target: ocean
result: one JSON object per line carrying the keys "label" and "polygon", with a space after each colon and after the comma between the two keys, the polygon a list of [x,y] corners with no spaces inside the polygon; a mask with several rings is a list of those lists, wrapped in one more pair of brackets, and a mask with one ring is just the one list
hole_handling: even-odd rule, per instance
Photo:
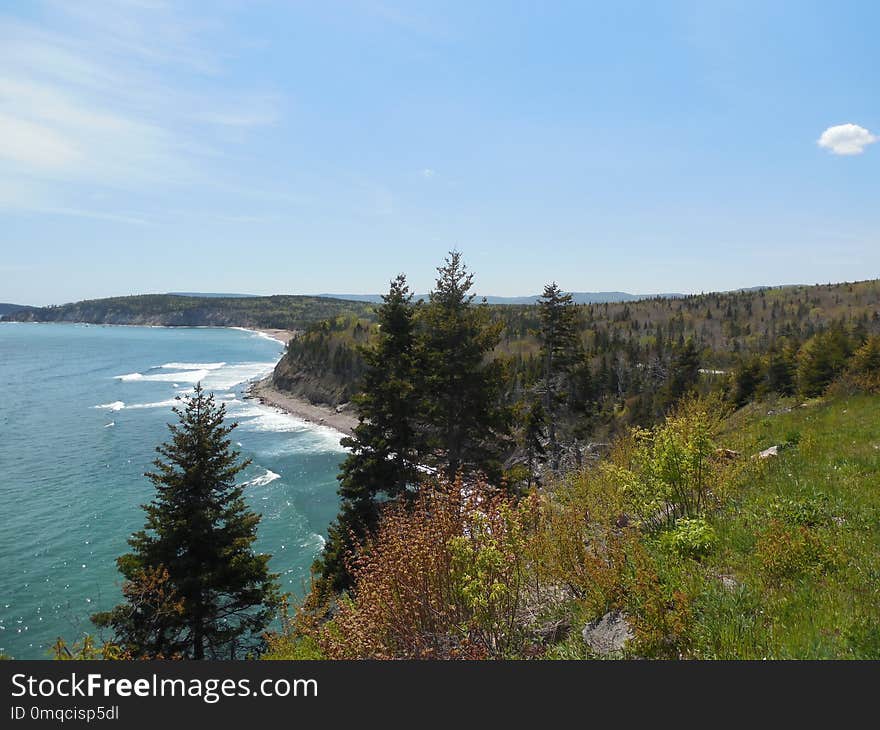
{"label": "ocean", "polygon": [[187,394],[198,381],[226,405],[228,418],[240,424],[231,437],[235,446],[253,462],[240,477],[250,506],[262,515],[255,549],[272,554],[270,569],[279,574],[283,590],[301,595],[312,562],[321,550],[328,525],[338,510],[336,474],[344,454],[338,431],[313,425],[243,397],[248,381],[268,375],[283,352],[282,343],[251,331],[221,328],[167,328],[58,324],[0,323],[0,640],[0,653],[23,659],[45,659],[58,636],[70,643],[95,630],[88,617],[119,602],[122,582],[114,560],[128,549],[126,538],[144,525],[142,505],[153,498],[153,486],[142,474],[151,468],[156,446],[167,439],[175,397]]}

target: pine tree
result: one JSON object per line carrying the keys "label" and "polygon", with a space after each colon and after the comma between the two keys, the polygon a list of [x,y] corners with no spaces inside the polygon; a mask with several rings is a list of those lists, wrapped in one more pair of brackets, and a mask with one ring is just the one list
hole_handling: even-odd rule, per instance
{"label": "pine tree", "polygon": [[538,301],[541,326],[538,335],[541,345],[540,355],[543,363],[543,373],[539,388],[542,394],[543,406],[546,422],[552,469],[558,470],[560,462],[560,448],[557,436],[558,413],[564,391],[566,378],[582,357],[581,343],[578,334],[577,309],[573,306],[571,294],[563,293],[556,282],[547,285]]}
{"label": "pine tree", "polygon": [[527,487],[530,489],[535,481],[535,472],[538,464],[545,454],[545,448],[542,441],[546,425],[545,413],[540,401],[533,401],[525,414],[523,429],[523,444],[526,454],[526,465],[528,470]]}
{"label": "pine tree", "polygon": [[753,399],[757,392],[762,379],[762,363],[759,357],[755,356],[742,361],[735,370],[733,374],[733,387],[731,395],[731,399],[737,408],[744,406]]}
{"label": "pine tree", "polygon": [[489,353],[499,343],[501,324],[491,324],[486,304],[473,305],[473,275],[467,271],[459,252],[453,251],[439,269],[436,285],[419,319],[418,365],[420,373],[419,386],[422,396],[422,417],[435,464],[447,478],[454,479],[461,468],[466,472],[482,472],[492,479],[500,477],[500,457],[509,428],[508,413],[499,403],[503,374],[501,363],[487,360]]}
{"label": "pine tree", "polygon": [[698,380],[699,374],[699,354],[692,338],[688,338],[682,347],[677,352],[671,364],[666,392],[666,407],[673,404],[694,387]]}
{"label": "pine tree", "polygon": [[795,391],[795,377],[797,365],[796,356],[796,348],[786,345],[779,347],[775,347],[769,354],[766,377],[768,391],[787,396],[793,395]]}
{"label": "pine tree", "polygon": [[345,563],[347,555],[373,531],[377,523],[379,510],[377,495],[393,498],[400,496],[419,479],[418,467],[425,451],[415,422],[419,396],[414,384],[414,317],[416,309],[404,275],[400,275],[393,281],[378,310],[378,338],[375,346],[361,350],[366,369],[362,382],[362,393],[355,398],[360,420],[352,436],[341,441],[350,451],[339,474],[341,505],[339,516],[328,532],[328,541],[317,567],[323,577],[337,593],[349,587],[352,580]]}
{"label": "pine tree", "polygon": [[133,551],[116,560],[126,582],[125,602],[110,611],[92,616],[96,625],[113,628],[117,642],[134,657],[236,658],[261,647],[263,633],[280,602],[277,576],[268,572],[269,555],[252,552],[260,516],[247,508],[241,486],[236,484],[236,477],[248,465],[231,446],[229,435],[237,424],[224,425],[225,409],[197,384],[194,394],[174,409],[179,423],[169,425],[171,440],[157,448],[156,471],[146,474],[157,490],[154,500],[143,507],[147,514],[145,528],[128,539]]}

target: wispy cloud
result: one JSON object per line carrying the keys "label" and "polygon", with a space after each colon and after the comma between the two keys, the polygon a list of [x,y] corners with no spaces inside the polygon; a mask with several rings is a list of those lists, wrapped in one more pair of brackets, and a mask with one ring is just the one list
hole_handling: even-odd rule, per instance
{"label": "wispy cloud", "polygon": [[816,143],[821,147],[827,149],[835,154],[848,156],[862,154],[867,146],[878,141],[878,137],[859,125],[849,123],[829,127],[822,134]]}
{"label": "wispy cloud", "polygon": [[234,129],[238,139],[249,130],[278,122],[280,96],[236,86],[223,77],[225,59],[207,49],[220,46],[205,41],[220,28],[210,14],[184,15],[178,8],[160,0],[113,0],[106,2],[47,0],[43,15],[32,22],[0,15],[0,206],[142,224],[145,218],[92,209],[96,192],[108,190],[140,191],[148,194],[182,185],[210,184],[219,176],[211,174],[209,161],[222,160],[228,149],[214,146],[213,139],[225,128]]}

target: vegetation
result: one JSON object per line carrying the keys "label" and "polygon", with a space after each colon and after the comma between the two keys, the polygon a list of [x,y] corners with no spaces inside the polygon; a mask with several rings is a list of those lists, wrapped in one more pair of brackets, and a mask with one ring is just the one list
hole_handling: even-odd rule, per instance
{"label": "vegetation", "polygon": [[[337,540],[333,566],[345,565],[345,579],[327,590],[330,563],[325,557],[323,577],[282,633],[270,637],[270,656],[326,658],[455,658],[635,656],[663,658],[876,657],[880,594],[872,588],[880,572],[879,494],[880,458],[871,435],[878,426],[876,386],[880,375],[880,343],[870,305],[849,317],[785,327],[785,334],[717,353],[692,329],[666,341],[661,326],[645,350],[630,341],[624,357],[614,334],[583,338],[583,314],[553,285],[548,285],[529,334],[537,345],[527,359],[512,361],[502,343],[510,321],[465,297],[472,281],[455,253],[439,271],[438,291],[452,291],[452,306],[434,294],[423,309],[414,306],[398,278],[384,304],[403,307],[406,337],[396,341],[384,323],[358,352],[367,366],[362,401],[367,411],[342,483],[368,499],[370,517],[344,546]],[[469,372],[498,372],[499,385],[480,389],[519,416],[517,447],[502,474],[487,474],[490,460],[455,458],[478,449],[487,428],[459,432],[459,441],[446,441],[455,407],[452,384]],[[398,452],[387,444],[395,432],[369,429],[384,421],[379,403],[401,404],[407,446],[426,436],[428,448],[409,450],[406,474],[393,471]],[[567,441],[599,428],[617,435],[606,455],[573,465],[558,457]],[[624,625],[623,640],[609,648],[580,634],[604,624]],[[362,470],[365,454],[391,471],[385,491]],[[732,333],[739,328],[731,301],[726,313],[706,313],[704,322],[721,320]],[[419,357],[439,340],[457,343],[444,358]],[[379,397],[398,371],[411,378]],[[451,355],[474,354],[451,370],[443,368]],[[742,293],[751,310],[766,294]],[[538,481],[537,465],[549,457],[549,467]],[[730,374],[710,366],[724,362]]]}
{"label": "vegetation", "polygon": [[438,269],[437,285],[426,304],[414,305],[404,276],[397,276],[378,311],[377,335],[372,345],[359,351],[365,368],[362,394],[356,398],[360,421],[352,437],[342,441],[352,451],[340,469],[341,508],[318,566],[323,586],[338,591],[350,587],[353,579],[349,555],[372,536],[379,520],[379,499],[406,501],[415,495],[425,474],[441,474],[449,483],[463,475],[485,474],[500,477],[499,457],[507,427],[507,416],[499,398],[502,373],[497,363],[487,362],[486,356],[497,341],[497,328],[489,322],[485,306],[472,307],[471,278],[457,252],[452,252],[444,265]]}
{"label": "vegetation", "polygon": [[224,425],[225,409],[197,385],[194,394],[174,409],[180,423],[169,425],[171,440],[157,448],[156,471],[147,475],[157,489],[156,499],[143,507],[147,514],[145,529],[134,534],[128,541],[134,551],[118,558],[118,567],[124,578],[124,602],[112,610],[93,616],[96,625],[113,629],[113,643],[129,658],[238,658],[261,649],[262,635],[280,601],[275,576],[267,571],[269,556],[251,552],[260,518],[245,506],[242,487],[235,484],[235,477],[247,466],[230,447],[229,435],[236,425]]}
{"label": "vegetation", "polygon": [[261,297],[205,297],[158,294],[107,298],[46,307],[24,307],[4,312],[4,319],[12,321],[61,322],[81,322],[101,324],[128,324],[175,326],[238,326],[301,330],[314,323],[337,317],[354,316],[370,319],[373,306],[368,304],[320,297],[282,295]]}
{"label": "vegetation", "polygon": [[[465,658],[506,657],[583,658],[595,656],[579,630],[597,617],[625,616],[630,638],[615,656],[695,658],[880,658],[880,593],[876,588],[880,574],[880,453],[875,442],[880,422],[878,396],[858,395],[804,408],[790,408],[784,402],[756,403],[721,420],[704,401],[687,402],[647,437],[640,431],[621,441],[602,464],[575,471],[546,489],[519,500],[478,481],[471,489],[442,482],[422,491],[412,507],[397,502],[384,513],[375,537],[356,551],[354,588],[328,617],[326,608],[307,603],[286,631],[270,637],[271,657],[339,658]],[[775,459],[750,459],[770,443],[791,443]],[[646,515],[658,504],[662,519],[640,519],[629,511],[636,508]],[[671,464],[689,465],[679,488],[678,476],[669,470]]]}
{"label": "vegetation", "polygon": [[[688,392],[722,392],[737,406],[768,395],[818,392],[840,374],[840,364],[871,335],[880,335],[880,280],[851,283],[789,287],[602,304],[568,305],[578,340],[569,344],[580,350],[552,380],[554,412],[550,414],[546,398],[547,359],[542,337],[551,330],[540,306],[486,306],[487,317],[499,330],[491,355],[504,374],[500,389],[501,402],[519,414],[514,427],[521,464],[528,459],[526,444],[539,436],[547,453],[531,452],[536,465],[554,471],[577,468],[578,461],[589,457],[589,442],[607,442],[633,425],[650,426],[659,421],[679,397]],[[303,336],[294,341],[275,371],[275,384],[317,402],[339,405],[354,398],[363,372],[362,348],[374,340],[377,331],[371,319],[352,318],[312,325]],[[798,352],[816,335],[833,337],[837,351],[826,364]],[[536,470],[521,469],[523,486],[531,484]],[[551,420],[557,446],[549,447]],[[504,460],[514,452],[511,443]],[[531,408],[537,399],[542,409]]]}

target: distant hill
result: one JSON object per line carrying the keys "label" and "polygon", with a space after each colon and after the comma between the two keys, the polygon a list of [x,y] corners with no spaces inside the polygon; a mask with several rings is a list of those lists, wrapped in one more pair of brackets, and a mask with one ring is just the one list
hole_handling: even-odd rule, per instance
{"label": "distant hill", "polygon": [[[686,295],[678,293],[644,294],[635,294],[613,291],[615,292],[571,292],[574,303],[579,304],[609,303],[618,302],[635,301],[653,298],[680,298]],[[484,296],[477,296],[476,301],[484,299],[490,304],[501,305],[528,305],[537,303],[540,295],[535,295],[512,297],[505,297],[488,295]],[[381,302],[381,295],[375,294],[343,294],[321,293],[317,297],[374,303]],[[428,294],[414,295],[414,300],[428,300]]]}
{"label": "distant hill", "polygon": [[25,305],[21,305],[9,303],[0,303],[0,317],[5,315],[19,310],[29,308]]}
{"label": "distant hill", "polygon": [[260,295],[233,293],[211,293],[189,292],[168,292],[168,296],[176,296],[196,298],[255,298]]}
{"label": "distant hill", "polygon": [[80,322],[102,324],[179,326],[228,326],[257,327],[300,330],[315,322],[350,316],[371,318],[373,308],[370,304],[309,296],[224,297],[169,295],[139,295],[90,300],[56,306],[19,308],[6,314],[2,319],[10,321],[55,322]]}

